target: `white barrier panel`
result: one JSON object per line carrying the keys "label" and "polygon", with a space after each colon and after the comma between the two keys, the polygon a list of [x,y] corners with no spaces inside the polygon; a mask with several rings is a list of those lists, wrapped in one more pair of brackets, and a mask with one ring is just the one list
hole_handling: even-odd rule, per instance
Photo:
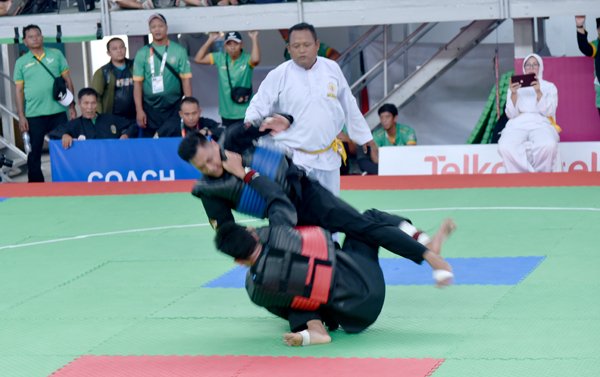
{"label": "white barrier panel", "polygon": [[[429,175],[452,174],[482,174],[505,173],[505,169],[501,158],[497,151],[497,144],[487,144],[483,145],[454,145],[420,146],[382,147],[379,152],[380,161],[379,168],[379,175]],[[580,171],[599,172],[600,162],[600,142],[564,142],[559,144],[559,152],[562,163],[562,171],[567,172]]]}

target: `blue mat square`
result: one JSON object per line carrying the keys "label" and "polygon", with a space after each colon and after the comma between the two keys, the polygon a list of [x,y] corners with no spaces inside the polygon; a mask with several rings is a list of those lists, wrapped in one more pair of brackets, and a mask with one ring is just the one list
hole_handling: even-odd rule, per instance
{"label": "blue mat square", "polygon": [[2,202],[8,199],[9,198],[0,197],[0,202]]}
{"label": "blue mat square", "polygon": [[242,266],[238,266],[233,268],[217,278],[203,285],[203,287],[208,288],[245,288],[245,281],[246,273],[249,267]]}
{"label": "blue mat square", "polygon": [[[537,267],[544,257],[532,256],[528,257],[501,257],[479,258],[448,258],[447,260],[452,266],[455,276],[455,284],[460,285],[516,285]],[[384,273],[386,285],[427,285],[432,284],[432,276],[430,266],[419,266],[406,259],[381,259],[380,264]]]}
{"label": "blue mat square", "polygon": [[[544,256],[528,256],[524,257],[501,257],[479,258],[446,258],[453,268],[455,276],[455,284],[460,285],[516,285],[533,271],[543,260]],[[430,266],[419,266],[408,260],[397,258],[381,258],[380,262],[387,285],[429,285],[433,283]],[[246,267],[239,266],[230,270],[216,279],[207,283],[202,287],[211,288],[243,288],[245,284]]]}

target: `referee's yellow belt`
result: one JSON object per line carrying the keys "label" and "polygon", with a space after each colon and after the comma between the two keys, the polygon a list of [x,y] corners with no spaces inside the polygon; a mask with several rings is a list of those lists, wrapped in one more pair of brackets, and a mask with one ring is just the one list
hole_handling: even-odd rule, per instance
{"label": "referee's yellow belt", "polygon": [[345,166],[346,164],[347,158],[347,154],[342,141],[340,139],[336,138],[335,138],[331,144],[328,147],[321,149],[313,151],[303,150],[305,149],[298,149],[301,151],[305,153],[312,154],[319,154],[329,151],[327,150],[332,150],[340,155]]}

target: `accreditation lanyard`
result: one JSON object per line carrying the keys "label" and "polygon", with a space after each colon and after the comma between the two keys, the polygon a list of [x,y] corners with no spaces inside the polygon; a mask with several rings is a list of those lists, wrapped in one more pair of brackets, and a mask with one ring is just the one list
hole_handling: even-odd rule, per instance
{"label": "accreditation lanyard", "polygon": [[164,55],[162,57],[159,74],[157,77],[155,70],[154,53],[154,48],[150,46],[150,55],[149,60],[150,68],[152,79],[152,93],[155,94],[163,93],[164,89],[163,75],[165,66],[166,66],[168,49],[168,44],[165,49]]}
{"label": "accreditation lanyard", "polygon": [[[150,47],[150,50],[149,63],[152,77],[156,77],[155,73],[154,54],[154,47]],[[168,49],[169,45],[167,45],[161,61],[160,67],[159,76],[163,76],[163,75],[167,60]]]}

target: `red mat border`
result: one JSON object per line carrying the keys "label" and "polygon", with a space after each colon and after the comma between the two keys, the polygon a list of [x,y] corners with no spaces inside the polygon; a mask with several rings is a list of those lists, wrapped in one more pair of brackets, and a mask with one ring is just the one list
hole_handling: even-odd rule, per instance
{"label": "red mat border", "polygon": [[[175,373],[179,376],[197,376],[200,368],[204,368],[202,375],[229,376],[267,376],[270,368],[275,373],[283,367],[290,368],[285,374],[294,377],[309,375],[315,375],[315,367],[320,372],[316,375],[364,376],[367,368],[370,372],[382,373],[386,376],[403,377],[430,377],[446,360],[442,358],[402,358],[314,357],[288,356],[206,355],[82,355],[52,373],[49,377],[72,377],[86,376],[93,377],[116,376],[164,376],[164,367],[168,368],[170,373]],[[150,374],[144,369],[151,369]],[[350,367],[353,372],[347,372]]]}
{"label": "red mat border", "polygon": [[[398,190],[439,189],[509,187],[564,187],[587,186],[600,186],[600,173],[590,172],[573,172],[569,173],[502,174],[458,175],[414,176],[346,176],[341,178],[341,186],[343,190]],[[97,182],[89,183],[85,182],[63,183],[18,183],[0,184],[0,197],[10,198],[15,197],[79,196],[145,194],[190,192],[194,183],[193,179],[176,181],[116,182]]]}

